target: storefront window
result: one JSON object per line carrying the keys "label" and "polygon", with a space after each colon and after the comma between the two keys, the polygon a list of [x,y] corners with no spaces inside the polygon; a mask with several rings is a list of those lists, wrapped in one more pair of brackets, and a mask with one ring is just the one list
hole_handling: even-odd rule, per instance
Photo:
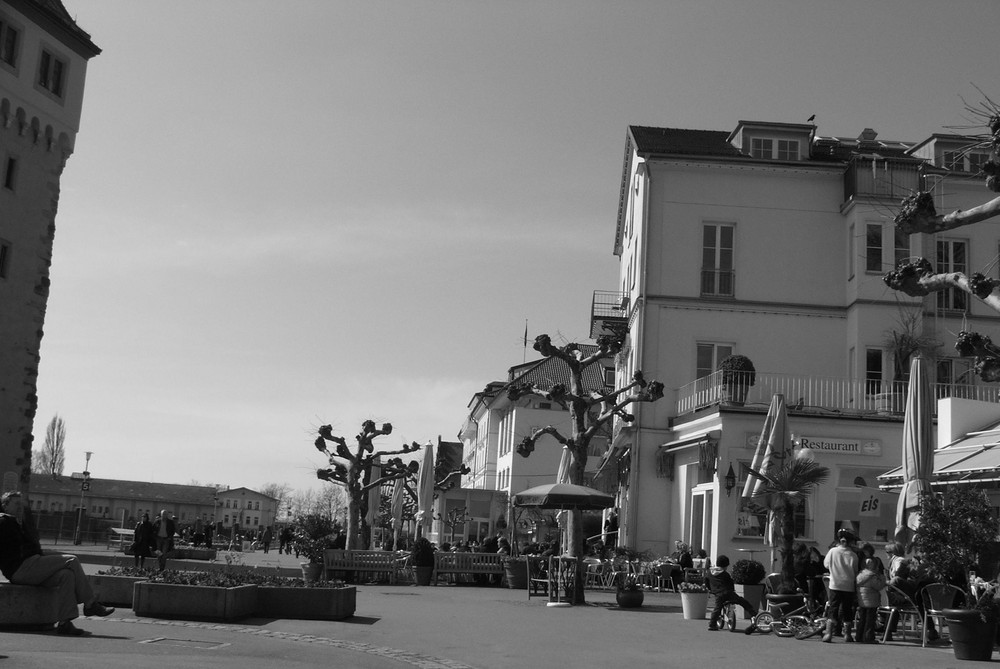
{"label": "storefront window", "polygon": [[[767,525],[767,510],[755,502],[741,499],[737,512],[737,529],[736,536],[749,537],[764,537]],[[814,531],[810,505],[807,499],[799,500],[794,512],[794,536],[798,539],[813,539]],[[748,469],[750,463],[746,461],[741,461],[736,492],[741,495],[749,478]]]}

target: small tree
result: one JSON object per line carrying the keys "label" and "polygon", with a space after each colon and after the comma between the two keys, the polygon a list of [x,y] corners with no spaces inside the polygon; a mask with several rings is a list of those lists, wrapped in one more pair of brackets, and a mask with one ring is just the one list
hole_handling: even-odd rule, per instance
{"label": "small tree", "polygon": [[793,457],[773,472],[761,472],[748,467],[749,474],[762,481],[752,499],[768,510],[770,518],[776,524],[777,532],[781,538],[781,564],[782,584],[791,592],[795,592],[795,577],[793,549],[795,529],[794,525],[795,507],[812,492],[815,487],[823,483],[829,476],[829,469],[812,460]]}
{"label": "small tree", "polygon": [[54,479],[62,475],[65,463],[65,444],[66,430],[64,421],[57,413],[50,421],[46,429],[44,444],[41,450],[33,453],[31,472],[40,474],[51,475]]}
{"label": "small tree", "polygon": [[883,343],[886,349],[891,352],[893,369],[893,391],[901,391],[909,379],[910,362],[914,355],[933,356],[938,348],[942,347],[943,343],[922,333],[922,308],[918,306],[910,306],[899,302],[895,325],[884,333]]}
{"label": "small tree", "polygon": [[[324,425],[319,428],[319,436],[314,443],[317,449],[328,456],[330,468],[317,470],[317,478],[344,487],[348,498],[347,531],[346,549],[359,549],[359,542],[367,547],[369,538],[369,530],[364,519],[368,509],[368,491],[390,481],[412,475],[420,468],[417,462],[405,464],[397,457],[381,462],[382,457],[415,452],[421,447],[416,443],[404,444],[400,450],[375,452],[373,442],[376,437],[391,434],[392,425],[386,422],[379,429],[372,420],[363,423],[361,432],[356,436],[357,447],[352,451],[343,437],[333,435],[331,425]],[[335,452],[330,452],[325,444],[329,441],[335,444]],[[377,464],[380,474],[372,476]]]}
{"label": "small tree", "polygon": [[997,519],[993,516],[989,500],[984,491],[968,485],[948,487],[942,494],[927,493],[921,497],[919,523],[914,533],[913,544],[914,550],[919,554],[934,578],[966,588],[965,572],[979,562],[980,554],[996,541],[998,526]]}
{"label": "small tree", "polygon": [[[586,356],[577,343],[570,343],[558,348],[553,345],[548,334],[536,336],[533,348],[545,357],[556,357],[567,364],[570,374],[570,387],[560,384],[540,385],[512,384],[507,387],[507,396],[513,401],[528,395],[540,396],[570,411],[571,435],[564,435],[551,425],[537,428],[517,445],[516,452],[523,457],[529,457],[540,437],[549,435],[559,444],[566,447],[570,453],[569,479],[572,484],[583,484],[590,442],[613,417],[617,416],[630,423],[635,417],[624,410],[632,403],[657,401],[663,394],[663,384],[657,381],[646,382],[641,371],[636,371],[631,383],[616,391],[589,390],[584,387],[583,373],[589,366],[614,356],[622,349],[622,337],[606,335],[597,338],[597,351]],[[583,515],[579,512],[569,511],[569,545],[565,548],[568,554],[577,558],[575,602],[584,602],[584,574],[582,558],[583,532]]]}

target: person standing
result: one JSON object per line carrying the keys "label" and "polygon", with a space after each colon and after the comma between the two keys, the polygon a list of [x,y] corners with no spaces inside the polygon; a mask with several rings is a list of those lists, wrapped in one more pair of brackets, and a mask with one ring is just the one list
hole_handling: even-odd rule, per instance
{"label": "person standing", "polygon": [[273,534],[271,528],[267,527],[264,531],[261,539],[263,546],[263,550],[266,555],[269,551],[269,547],[273,539]]}
{"label": "person standing", "polygon": [[859,619],[856,639],[860,643],[875,643],[875,632],[877,616],[877,610],[881,602],[881,593],[886,587],[886,583],[881,562],[878,558],[872,557],[865,562],[865,567],[858,575],[856,580],[857,588]]}
{"label": "person standing", "polygon": [[148,513],[143,513],[140,521],[136,526],[134,531],[133,552],[135,567],[142,569],[144,566],[146,557],[151,556],[156,545],[153,525],[150,521]]}
{"label": "person standing", "polygon": [[173,550],[173,539],[176,529],[176,525],[171,512],[163,508],[160,513],[158,520],[154,522],[153,527],[156,544],[158,562],[160,571],[165,570],[166,566],[167,554]]}
{"label": "person standing", "polygon": [[77,557],[72,555],[44,553],[30,521],[29,511],[24,506],[19,492],[9,492],[0,497],[0,571],[13,584],[57,588],[59,598],[59,617],[55,627],[56,634],[75,636],[85,636],[91,634],[71,623],[79,615],[78,604],[84,604],[84,615],[105,617],[114,612],[114,608],[103,606],[97,599]]}
{"label": "person standing", "polygon": [[837,533],[838,545],[830,549],[824,559],[824,565],[830,573],[830,618],[827,622],[826,630],[822,638],[823,643],[832,643],[835,630],[843,626],[846,642],[850,643],[854,641],[852,631],[857,599],[856,590],[856,579],[859,571],[858,554],[850,545],[853,541],[853,534],[844,528]]}

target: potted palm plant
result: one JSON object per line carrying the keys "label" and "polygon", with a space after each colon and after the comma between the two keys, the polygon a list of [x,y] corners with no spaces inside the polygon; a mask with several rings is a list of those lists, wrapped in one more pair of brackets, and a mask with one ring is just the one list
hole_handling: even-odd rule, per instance
{"label": "potted palm plant", "polygon": [[719,369],[721,373],[722,393],[723,403],[734,406],[744,406],[749,388],[755,385],[756,371],[752,361],[746,356],[734,354],[726,357],[719,364]]}
{"label": "potted palm plant", "polygon": [[883,347],[890,353],[893,374],[891,382],[883,385],[880,392],[875,395],[876,409],[879,413],[897,414],[903,412],[905,404],[905,393],[909,375],[911,358],[918,354],[931,360],[938,348],[942,347],[943,343],[932,337],[923,335],[921,331],[922,325],[922,307],[909,307],[900,302],[895,325],[883,334]]}
{"label": "potted palm plant", "polygon": [[[773,471],[763,472],[748,468],[748,474],[762,481],[753,497],[753,502],[767,509],[771,520],[775,525],[780,538],[779,549],[781,557],[781,591],[787,593],[796,593],[794,560],[795,508],[819,485],[826,481],[830,472],[828,468],[806,458],[786,456],[786,462]],[[783,595],[768,595],[768,598],[778,597]]]}
{"label": "potted palm plant", "polygon": [[992,654],[998,622],[998,608],[992,592],[977,600],[969,586],[968,570],[979,563],[980,555],[993,547],[999,530],[997,520],[993,517],[989,499],[983,490],[964,485],[950,487],[940,494],[926,494],[921,497],[920,522],[914,534],[912,546],[921,557],[921,562],[936,580],[962,586],[968,608],[944,610],[956,659],[989,660]]}
{"label": "potted palm plant", "polygon": [[411,550],[411,564],[413,568],[417,585],[429,585],[431,581],[435,562],[435,551],[434,547],[426,537],[417,537]]}
{"label": "potted palm plant", "polygon": [[[760,609],[764,591],[763,581],[766,575],[764,565],[756,560],[740,559],[733,564],[731,574],[736,587],[736,592],[750,602],[755,609]],[[744,612],[745,619],[751,618],[748,613]]]}

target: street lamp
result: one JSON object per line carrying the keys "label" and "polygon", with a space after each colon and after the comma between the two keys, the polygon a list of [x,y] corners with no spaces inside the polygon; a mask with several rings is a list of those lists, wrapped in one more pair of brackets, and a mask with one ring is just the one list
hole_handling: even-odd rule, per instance
{"label": "street lamp", "polygon": [[86,459],[85,468],[83,472],[83,479],[81,482],[81,494],[80,503],[78,511],[78,519],[74,544],[78,545],[82,543],[82,523],[85,506],[85,493],[90,489],[90,481],[89,462],[94,452],[87,451],[85,454]]}

